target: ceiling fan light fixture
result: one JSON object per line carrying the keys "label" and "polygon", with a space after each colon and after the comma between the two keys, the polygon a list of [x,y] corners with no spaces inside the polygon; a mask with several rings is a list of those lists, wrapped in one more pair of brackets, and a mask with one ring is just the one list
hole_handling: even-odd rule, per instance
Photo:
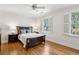
{"label": "ceiling fan light fixture", "polygon": [[34,9],[38,8],[37,7],[37,4],[33,4],[32,7]]}
{"label": "ceiling fan light fixture", "polygon": [[34,10],[39,9],[45,9],[45,6],[41,6],[40,4],[36,4],[28,5],[25,4],[24,6],[30,7]]}

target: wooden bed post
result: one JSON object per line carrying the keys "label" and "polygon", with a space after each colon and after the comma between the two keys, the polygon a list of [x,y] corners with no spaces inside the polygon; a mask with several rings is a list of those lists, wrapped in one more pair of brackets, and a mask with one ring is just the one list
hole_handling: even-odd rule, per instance
{"label": "wooden bed post", "polygon": [[45,45],[45,36],[47,35],[44,35],[43,38],[44,41],[43,42]]}
{"label": "wooden bed post", "polygon": [[26,42],[26,47],[28,50],[29,46],[29,42],[28,44],[29,39],[27,39]]}

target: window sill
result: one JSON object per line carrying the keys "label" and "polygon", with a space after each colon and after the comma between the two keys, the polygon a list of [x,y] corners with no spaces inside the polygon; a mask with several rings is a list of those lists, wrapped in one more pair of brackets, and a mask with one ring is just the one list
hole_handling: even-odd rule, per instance
{"label": "window sill", "polygon": [[79,37],[79,35],[71,34],[67,33],[63,33],[66,35],[75,37]]}

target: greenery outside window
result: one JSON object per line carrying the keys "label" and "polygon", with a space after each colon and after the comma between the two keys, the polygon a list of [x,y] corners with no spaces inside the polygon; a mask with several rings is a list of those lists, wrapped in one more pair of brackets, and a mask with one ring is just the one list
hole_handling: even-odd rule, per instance
{"label": "greenery outside window", "polygon": [[79,35],[79,12],[75,11],[75,12],[66,13],[64,16],[64,33],[66,34],[75,35]]}

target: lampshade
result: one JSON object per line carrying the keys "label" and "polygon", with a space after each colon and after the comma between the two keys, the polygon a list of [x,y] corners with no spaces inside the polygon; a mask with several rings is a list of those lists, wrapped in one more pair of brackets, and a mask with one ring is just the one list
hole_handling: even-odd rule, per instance
{"label": "lampshade", "polygon": [[38,26],[35,26],[32,28],[37,29],[38,29]]}

